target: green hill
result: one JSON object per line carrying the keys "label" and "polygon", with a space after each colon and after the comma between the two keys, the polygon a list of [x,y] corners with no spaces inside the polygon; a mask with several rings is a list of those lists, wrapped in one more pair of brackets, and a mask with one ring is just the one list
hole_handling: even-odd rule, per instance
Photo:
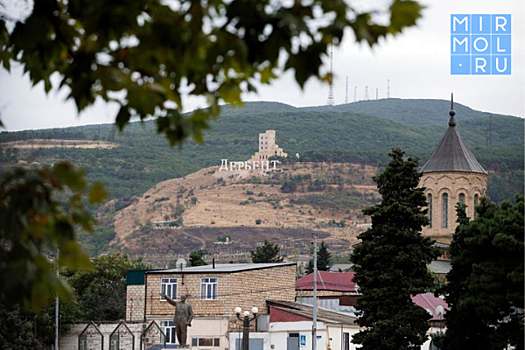
{"label": "green hill", "polygon": [[[5,166],[21,160],[29,162],[50,163],[62,159],[68,159],[86,168],[88,179],[104,181],[113,198],[128,198],[142,193],[160,181],[189,174],[203,167],[219,165],[223,158],[234,160],[247,160],[257,149],[258,134],[268,129],[277,130],[277,143],[290,155],[300,154],[302,160],[350,161],[383,166],[391,147],[400,147],[412,155],[426,160],[447,129],[449,101],[384,99],[373,101],[365,101],[333,107],[320,107],[298,108],[279,103],[267,102],[251,102],[242,107],[223,106],[221,116],[212,122],[211,129],[206,131],[204,146],[189,141],[183,148],[169,148],[166,141],[155,133],[156,126],[153,121],[132,123],[120,134],[113,125],[87,126],[70,128],[0,133],[0,142],[29,139],[77,139],[102,140],[118,143],[121,147],[110,149],[77,149],[57,148],[22,150],[1,148],[0,162]],[[455,103],[459,131],[478,159],[487,169],[506,172],[523,170],[524,119],[496,114],[492,118],[492,150],[486,147],[487,133],[490,127],[490,117],[486,114]],[[502,200],[502,190],[495,194],[495,200]],[[503,183],[513,183],[507,179]]]}

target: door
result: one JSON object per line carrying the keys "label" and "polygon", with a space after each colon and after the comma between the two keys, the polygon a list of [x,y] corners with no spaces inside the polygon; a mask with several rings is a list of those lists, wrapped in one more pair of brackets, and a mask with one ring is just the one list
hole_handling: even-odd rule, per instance
{"label": "door", "polygon": [[[262,339],[249,339],[249,349],[252,350],[263,350],[264,348],[264,340]],[[237,350],[241,350],[242,348],[242,339],[236,339],[235,344],[236,344],[235,349]]]}
{"label": "door", "polygon": [[299,350],[299,333],[289,333],[287,339],[287,350]]}

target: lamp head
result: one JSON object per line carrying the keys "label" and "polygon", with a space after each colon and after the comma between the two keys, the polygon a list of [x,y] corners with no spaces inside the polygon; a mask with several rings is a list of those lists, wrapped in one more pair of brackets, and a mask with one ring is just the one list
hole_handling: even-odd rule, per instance
{"label": "lamp head", "polygon": [[245,316],[243,317],[248,317],[249,315],[249,311],[244,311],[243,315]]}
{"label": "lamp head", "polygon": [[237,315],[241,315],[240,314],[242,310],[240,307],[236,307],[234,310]]}
{"label": "lamp head", "polygon": [[255,316],[258,312],[258,308],[257,307],[253,307],[252,310],[252,312]]}

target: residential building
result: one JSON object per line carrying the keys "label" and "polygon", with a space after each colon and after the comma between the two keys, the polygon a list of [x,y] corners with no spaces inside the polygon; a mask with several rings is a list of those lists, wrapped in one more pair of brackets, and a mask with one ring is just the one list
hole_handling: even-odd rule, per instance
{"label": "residential building", "polygon": [[128,282],[126,304],[126,316],[129,321],[141,321],[147,324],[153,321],[157,322],[166,334],[166,343],[168,347],[177,344],[175,337],[175,326],[173,322],[174,307],[161,297],[162,291],[174,299],[180,299],[180,295],[188,295],[187,302],[191,304],[195,315],[192,325],[188,330],[188,342],[195,348],[210,348],[224,349],[229,348],[228,333],[239,331],[240,325],[234,312],[235,307],[241,307],[244,311],[257,307],[262,317],[269,314],[267,300],[276,299],[291,302],[295,302],[295,285],[296,263],[247,264],[217,264],[179,269],[156,270],[142,272],[143,279],[128,274]]}

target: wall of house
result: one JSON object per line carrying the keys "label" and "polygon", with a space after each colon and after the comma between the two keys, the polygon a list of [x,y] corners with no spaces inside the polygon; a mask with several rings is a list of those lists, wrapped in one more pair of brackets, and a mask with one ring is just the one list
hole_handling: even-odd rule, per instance
{"label": "wall of house", "polygon": [[[160,300],[161,284],[161,278],[177,278],[177,299],[183,294],[191,295],[186,301],[191,304],[195,314],[201,316],[228,316],[235,318],[234,309],[238,306],[245,310],[251,310],[254,306],[258,308],[260,314],[268,314],[266,300],[272,300],[295,301],[295,265],[288,265],[262,269],[245,271],[233,273],[222,273],[184,274],[184,286],[182,286],[182,277],[180,273],[164,274],[146,274],[147,291],[146,304],[146,319],[156,319],[173,315],[175,308],[166,301]],[[205,277],[214,277],[218,279],[218,300],[200,300],[201,279]]]}
{"label": "wall of house", "polygon": [[[465,203],[467,206],[467,215],[472,218],[474,214],[474,198],[477,194],[478,198],[487,195],[488,176],[483,174],[476,173],[456,172],[437,172],[423,174],[419,186],[426,188],[425,193],[427,196],[432,195],[432,227],[428,226],[424,227],[422,232],[424,236],[427,236],[439,242],[450,243],[452,239],[452,234],[457,226],[456,222],[457,218],[455,207],[461,193],[465,194]],[[448,194],[448,224],[446,228],[443,227],[443,193]]]}
{"label": "wall of house", "polygon": [[145,285],[128,285],[126,291],[126,321],[143,321],[144,319]]}
{"label": "wall of house", "polygon": [[[289,333],[299,333],[300,336],[305,336],[306,340],[306,345],[301,347],[303,349],[312,349],[312,322],[310,319],[309,321],[291,322],[270,323],[270,342],[274,346],[273,350],[287,350],[287,340]],[[317,350],[323,350],[327,349],[327,340],[326,325],[322,322],[317,322]]]}

